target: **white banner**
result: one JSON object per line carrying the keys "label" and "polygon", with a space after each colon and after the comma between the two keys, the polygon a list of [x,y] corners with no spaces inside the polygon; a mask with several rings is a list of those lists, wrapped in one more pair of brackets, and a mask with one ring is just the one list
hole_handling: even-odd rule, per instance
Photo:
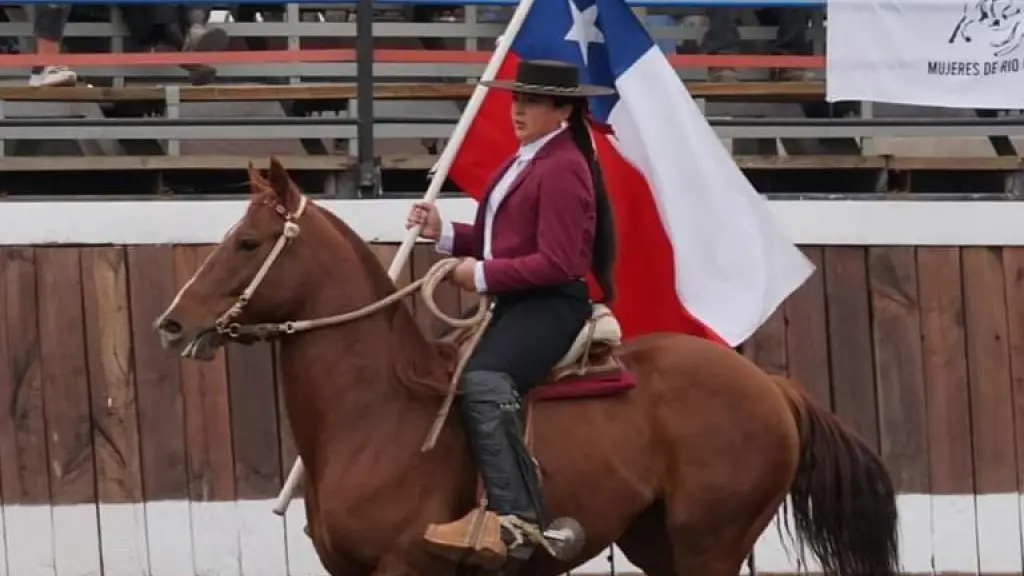
{"label": "white banner", "polygon": [[858,100],[903,104],[966,108],[1024,109],[1024,0],[827,0],[827,101]]}

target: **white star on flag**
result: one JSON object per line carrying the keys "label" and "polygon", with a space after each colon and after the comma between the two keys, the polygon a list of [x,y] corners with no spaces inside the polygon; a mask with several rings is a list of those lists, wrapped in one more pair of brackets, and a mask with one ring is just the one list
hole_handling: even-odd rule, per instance
{"label": "white star on flag", "polygon": [[590,43],[605,43],[604,35],[597,26],[598,8],[596,3],[581,12],[573,0],[567,0],[568,2],[573,23],[564,40],[578,43],[584,64],[588,66],[588,51]]}

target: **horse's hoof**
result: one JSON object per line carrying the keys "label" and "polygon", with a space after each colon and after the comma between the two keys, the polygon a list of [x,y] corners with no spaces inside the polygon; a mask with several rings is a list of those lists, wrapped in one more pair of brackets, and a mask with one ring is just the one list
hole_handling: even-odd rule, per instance
{"label": "horse's hoof", "polygon": [[567,562],[573,560],[583,547],[585,542],[584,529],[574,518],[564,517],[552,521],[544,532],[544,537],[552,547],[556,559]]}

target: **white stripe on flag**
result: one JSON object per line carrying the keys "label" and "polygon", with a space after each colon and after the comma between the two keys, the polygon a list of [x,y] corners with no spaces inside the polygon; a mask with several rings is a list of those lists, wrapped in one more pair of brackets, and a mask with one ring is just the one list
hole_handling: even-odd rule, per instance
{"label": "white stripe on flag", "polygon": [[766,203],[747,180],[657,47],[652,48],[615,82],[620,98],[609,116],[619,142],[617,148],[646,178],[659,211],[659,215],[673,248],[676,290],[686,309],[733,346],[749,338],[783,300],[808,278],[815,268],[775,223]]}

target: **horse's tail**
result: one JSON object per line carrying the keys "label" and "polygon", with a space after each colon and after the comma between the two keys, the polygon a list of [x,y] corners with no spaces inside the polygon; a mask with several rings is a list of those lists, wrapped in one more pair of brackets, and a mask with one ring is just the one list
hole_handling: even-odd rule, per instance
{"label": "horse's tail", "polygon": [[888,576],[897,574],[899,570],[897,508],[895,491],[889,474],[881,460],[865,442],[842,424],[830,411],[819,406],[793,381],[779,377],[773,378],[788,398],[799,427],[801,442],[799,463],[790,493],[797,536],[796,543],[801,550],[806,545],[817,559],[825,576],[839,575]]}

